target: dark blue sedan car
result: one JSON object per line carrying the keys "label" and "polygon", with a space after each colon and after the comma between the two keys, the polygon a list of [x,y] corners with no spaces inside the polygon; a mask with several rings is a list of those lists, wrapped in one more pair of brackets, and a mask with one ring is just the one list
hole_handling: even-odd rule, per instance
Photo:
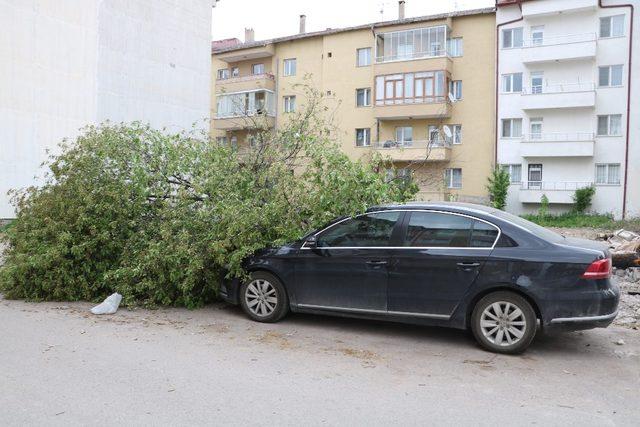
{"label": "dark blue sedan car", "polygon": [[251,278],[245,282],[233,281],[224,284],[220,292],[226,301],[240,305],[250,318],[263,322],[276,322],[290,311],[387,320],[399,322],[447,326],[472,330],[477,340],[484,348],[501,353],[517,353],[527,349],[540,325],[543,330],[575,330],[609,326],[618,312],[619,290],[610,280],[611,259],[606,247],[591,241],[564,237],[516,216],[485,206],[457,203],[421,203],[372,207],[360,216],[339,219],[291,244],[261,251],[245,262]]}

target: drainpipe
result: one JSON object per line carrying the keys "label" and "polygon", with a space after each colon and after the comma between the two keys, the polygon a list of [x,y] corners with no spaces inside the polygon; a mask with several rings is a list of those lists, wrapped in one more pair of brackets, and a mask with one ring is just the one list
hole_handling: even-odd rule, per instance
{"label": "drainpipe", "polygon": [[[494,129],[496,133],[495,136],[494,161],[494,167],[498,166],[497,165],[499,133],[499,120],[498,116],[499,106],[499,54],[500,34],[500,30],[502,26],[518,22],[523,20],[521,1],[517,0],[517,4],[520,10],[521,14],[520,18],[509,21],[503,23],[497,24],[496,29],[496,63],[495,92],[496,90],[495,99],[495,125]],[[497,13],[497,8],[499,7],[498,0],[496,0],[496,15]]]}
{"label": "drainpipe", "polygon": [[631,85],[632,59],[634,10],[634,6],[631,4],[603,5],[601,0],[599,0],[599,7],[604,9],[626,7],[630,8],[630,28],[629,35],[628,58],[628,75],[627,92],[626,123],[626,132],[624,170],[623,197],[622,214],[622,219],[625,219],[626,215],[627,189],[628,173],[628,163],[630,138],[629,134],[630,126],[630,116],[631,110],[630,106],[631,102]]}

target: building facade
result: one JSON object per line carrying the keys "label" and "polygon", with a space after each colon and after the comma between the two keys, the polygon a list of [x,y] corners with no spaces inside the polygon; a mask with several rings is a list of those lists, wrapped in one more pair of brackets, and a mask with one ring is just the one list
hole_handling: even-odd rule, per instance
{"label": "building facade", "polygon": [[640,215],[640,150],[638,114],[630,114],[638,109],[638,89],[630,77],[637,74],[637,62],[630,68],[633,51],[637,51],[637,40],[632,40],[632,7],[617,6],[620,2],[601,0],[542,0],[520,1],[507,0],[498,2],[496,16],[498,40],[497,55],[497,162],[510,172],[512,184],[510,188],[507,209],[517,214],[537,212],[545,195],[552,213],[570,210],[576,189],[594,185],[595,193],[591,209],[596,212],[612,214],[616,217]]}
{"label": "building facade", "polygon": [[14,217],[15,213],[6,193],[9,189],[22,188],[36,183],[41,172],[39,165],[64,137],[73,138],[83,126],[102,122],[141,121],[156,127],[176,130],[189,129],[197,122],[206,129],[210,110],[210,69],[211,9],[215,0],[166,0],[161,2],[150,0],[115,1],[111,0],[71,0],[41,1],[0,0],[0,25],[3,29],[0,40],[0,219]]}
{"label": "building facade", "polygon": [[303,108],[305,101],[302,85],[310,85],[330,99],[338,138],[345,153],[354,158],[361,158],[377,152],[391,159],[395,167],[388,172],[411,178],[420,186],[419,198],[423,200],[455,200],[481,202],[487,201],[486,180],[493,166],[495,143],[494,127],[495,93],[494,83],[495,13],[494,8],[404,19],[401,3],[398,20],[342,29],[305,33],[305,16],[301,17],[300,34],[266,41],[253,41],[253,30],[247,30],[244,44],[233,40],[214,42],[212,57],[212,135],[224,142],[241,147],[249,144],[254,125],[241,118],[261,113],[273,128],[281,127],[289,113]]}

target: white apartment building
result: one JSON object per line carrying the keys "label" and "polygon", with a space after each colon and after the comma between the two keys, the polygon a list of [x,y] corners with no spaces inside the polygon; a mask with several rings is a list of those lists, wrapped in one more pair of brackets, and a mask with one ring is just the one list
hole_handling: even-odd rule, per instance
{"label": "white apartment building", "polygon": [[[640,152],[638,106],[638,84],[632,81],[632,92],[629,98],[629,72],[636,78],[639,56],[630,71],[631,7],[609,7],[623,2],[600,0],[504,0],[497,3],[498,48],[497,53],[497,163],[510,171],[512,183],[510,188],[507,209],[518,214],[536,212],[544,194],[549,199],[551,213],[569,210],[576,189],[594,184],[596,190],[591,210],[600,213],[611,213],[616,217],[640,215]],[[633,52],[638,50],[637,35],[640,30],[635,30]],[[628,104],[630,97],[632,114],[628,114]],[[640,1],[632,0],[637,9]]]}
{"label": "white apartment building", "polygon": [[62,139],[75,137],[82,126],[103,122],[140,121],[174,130],[191,129],[193,123],[199,122],[202,129],[208,129],[207,119],[210,114],[210,89],[211,9],[216,0],[0,0],[0,151],[0,219],[14,217],[15,213],[6,193],[9,189],[22,188],[39,182],[34,177],[41,174],[39,166],[46,157],[46,149],[53,150]]}

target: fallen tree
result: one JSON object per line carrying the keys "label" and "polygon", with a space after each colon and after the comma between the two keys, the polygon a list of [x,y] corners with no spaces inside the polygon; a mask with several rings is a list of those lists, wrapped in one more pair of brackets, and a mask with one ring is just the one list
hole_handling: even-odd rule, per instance
{"label": "fallen tree", "polygon": [[276,132],[256,123],[253,146],[236,148],[215,143],[204,134],[171,134],[139,124],[107,124],[86,128],[75,141],[63,143],[59,154],[48,161],[48,175],[44,185],[15,192],[13,198],[17,208],[17,219],[7,231],[8,248],[5,263],[0,269],[0,290],[9,298],[25,298],[35,300],[99,300],[115,291],[123,294],[123,304],[198,306],[214,299],[222,275],[242,276],[241,261],[257,249],[291,240],[339,215],[353,215],[373,204],[411,199],[417,189],[401,181],[386,182],[378,160],[367,162],[350,160],[329,137],[332,129],[320,96],[309,91],[305,107]]}

